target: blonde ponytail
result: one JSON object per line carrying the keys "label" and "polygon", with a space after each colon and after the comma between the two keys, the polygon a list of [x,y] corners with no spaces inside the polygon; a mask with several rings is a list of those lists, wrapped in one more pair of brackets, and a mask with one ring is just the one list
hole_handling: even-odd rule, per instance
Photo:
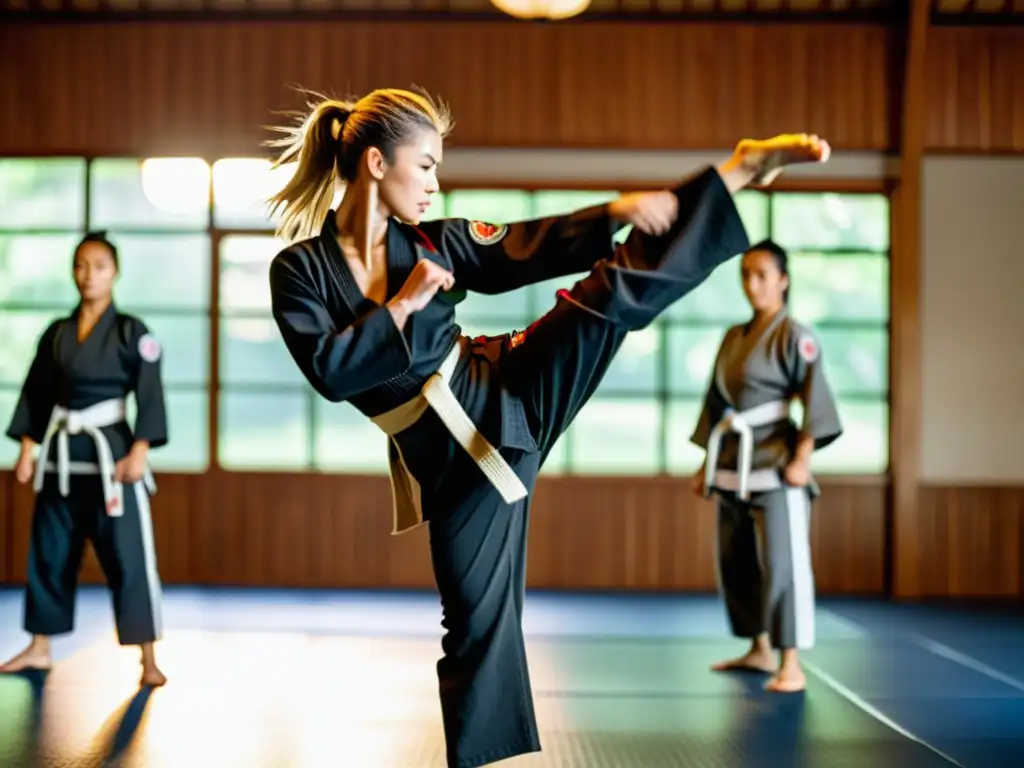
{"label": "blonde ponytail", "polygon": [[447,106],[436,102],[427,94],[397,89],[377,89],[355,102],[339,101],[306,91],[320,101],[307,103],[308,113],[300,113],[294,125],[270,129],[285,134],[284,138],[265,142],[269,146],[283,148],[273,167],[296,163],[296,171],[285,187],[268,201],[272,212],[281,211],[281,220],[277,234],[289,242],[318,234],[332,203],[338,182],[352,182],[358,177],[360,160],[368,147],[378,147],[388,163],[393,162],[397,147],[415,136],[418,131],[432,130],[444,139],[453,126]]}
{"label": "blonde ponytail", "polygon": [[344,125],[352,109],[352,103],[324,98],[317,103],[308,103],[309,113],[290,126],[271,126],[270,129],[286,135],[282,138],[267,141],[266,145],[283,149],[273,165],[274,168],[296,162],[296,170],[286,185],[268,200],[271,212],[282,214],[276,235],[290,243],[317,234],[333,200],[339,176],[337,164]]}

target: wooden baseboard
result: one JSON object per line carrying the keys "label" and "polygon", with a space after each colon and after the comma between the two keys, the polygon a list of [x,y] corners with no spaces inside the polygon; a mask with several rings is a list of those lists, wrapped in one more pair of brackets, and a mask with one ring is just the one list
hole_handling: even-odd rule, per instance
{"label": "wooden baseboard", "polygon": [[[152,509],[161,573],[166,584],[326,588],[433,588],[425,529],[397,537],[389,536],[391,492],[387,478],[334,475],[211,473],[203,475],[162,475]],[[528,582],[532,588],[555,589],[706,592],[715,589],[713,559],[714,509],[710,502],[692,497],[687,478],[551,478],[539,482],[531,515]],[[922,534],[915,549],[902,554],[917,561],[926,597],[1024,597],[1024,487],[923,487],[921,493]],[[887,484],[885,478],[832,478],[822,478],[823,496],[814,509],[811,540],[819,594],[879,596],[885,594]],[[0,475],[0,582],[21,583],[26,571],[33,499],[30,489],[16,485],[8,471]],[[82,583],[102,583],[102,574],[90,553],[82,572]]]}
{"label": "wooden baseboard", "polygon": [[[391,492],[387,478],[358,476],[212,473],[203,475],[161,475],[159,492],[153,500],[153,518],[161,573],[165,583],[257,586],[429,588],[433,586],[426,535],[423,529],[398,537],[389,536]],[[715,518],[712,503],[690,495],[688,478],[566,478],[543,478],[538,486],[531,514],[528,583],[535,588],[708,591],[715,588],[712,554]],[[812,537],[818,587],[823,593],[880,594],[884,587],[884,481],[859,478],[847,483],[825,481],[823,499],[815,508]],[[0,579],[20,583],[26,570],[33,498],[30,490],[14,484],[10,473],[0,474],[0,499],[6,500],[0,535]],[[83,569],[83,583],[102,582],[101,574],[91,554]]]}

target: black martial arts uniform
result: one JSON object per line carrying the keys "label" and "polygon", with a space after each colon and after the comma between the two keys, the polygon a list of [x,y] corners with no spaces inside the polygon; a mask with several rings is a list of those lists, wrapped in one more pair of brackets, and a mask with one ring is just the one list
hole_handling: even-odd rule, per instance
{"label": "black martial arts uniform", "polygon": [[[762,332],[753,332],[748,324],[734,326],[726,333],[716,359],[712,378],[692,441],[707,450],[705,492],[718,494],[716,573],[734,635],[750,639],[767,631],[775,648],[811,648],[815,641],[815,598],[809,536],[810,504],[820,493],[814,480],[805,488],[787,486],[781,472],[791,460],[802,433],[814,438],[816,451],[834,442],[842,433],[837,407],[825,376],[819,344],[812,332],[792,319],[783,308]],[[803,425],[799,429],[790,417],[789,403],[797,397],[804,407]]]}
{"label": "black martial arts uniform", "polygon": [[[433,569],[442,604],[445,634],[438,671],[449,766],[471,768],[540,749],[521,625],[524,594],[529,496],[544,458],[596,388],[628,331],[644,328],[672,303],[698,286],[716,267],[750,246],[741,219],[718,172],[710,168],[674,189],[680,205],[677,222],[664,237],[652,237],[635,230],[621,246],[612,241],[621,224],[610,219],[606,204],[563,216],[499,226],[456,219],[427,222],[416,228],[392,221],[387,232],[387,298],[397,294],[419,259],[429,259],[452,272],[456,283],[450,294],[440,293],[399,331],[388,309],[361,294],[338,244],[334,211],[328,215],[320,236],[292,245],[275,258],[269,271],[274,317],[295,362],[319,393],[331,401],[349,401],[388,433],[396,533],[428,521]],[[454,321],[458,291],[492,294],[591,270],[568,291],[558,291],[555,308],[523,333],[468,340]]]}
{"label": "black martial arts uniform", "polygon": [[[24,627],[29,633],[50,636],[73,630],[76,585],[86,538],[91,541],[112,593],[119,641],[125,646],[157,641],[161,633],[161,586],[157,569],[149,501],[155,486],[148,467],[144,478],[128,487],[113,480],[114,464],[128,453],[135,440],[147,440],[153,449],[167,444],[168,436],[160,367],[161,347],[140,320],[118,312],[111,304],[81,344],[77,337],[78,311],[51,324],[42,336],[6,435],[19,442],[25,435],[40,444],[34,483],[36,494],[27,582]],[[137,416],[134,431],[126,423],[125,402],[130,392],[136,394]]]}

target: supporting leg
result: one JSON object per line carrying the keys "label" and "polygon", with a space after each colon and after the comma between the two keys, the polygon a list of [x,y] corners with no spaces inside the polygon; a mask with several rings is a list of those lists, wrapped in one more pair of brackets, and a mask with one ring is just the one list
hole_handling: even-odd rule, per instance
{"label": "supporting leg", "polygon": [[[473,768],[540,749],[521,621],[525,573],[529,498],[508,506],[485,480],[466,493],[465,478],[472,477],[469,463],[452,469],[452,481],[432,503],[433,508],[450,511],[431,517],[430,544],[434,573],[443,608],[443,657],[437,664],[442,713],[447,746],[447,760],[449,768]],[[539,461],[538,454],[526,454],[512,464],[529,489],[533,486]]]}
{"label": "supporting leg", "polygon": [[719,587],[723,597],[731,629],[734,636],[751,640],[751,648],[743,656],[717,663],[711,668],[715,671],[739,671],[774,672],[776,668],[764,622],[763,607],[763,585],[760,549],[750,508],[730,495],[719,497],[717,548]]}
{"label": "supporting leg", "polygon": [[24,628],[34,636],[31,644],[23,651],[0,667],[0,673],[10,673],[28,669],[47,669],[51,668],[50,636],[72,632],[74,625],[75,595],[86,535],[73,501],[60,495],[54,478],[47,477],[42,491],[37,495],[33,517],[25,601]]}
{"label": "supporting leg", "polygon": [[803,488],[787,488],[763,496],[763,509],[757,512],[757,524],[763,532],[765,576],[764,620],[774,647],[781,649],[782,664],[778,674],[768,685],[769,691],[794,692],[805,689],[806,679],[798,660],[798,650],[812,648],[815,642],[815,590],[809,538],[810,502],[808,491]]}
{"label": "supporting leg", "polygon": [[[156,664],[153,643],[161,638],[162,626],[162,589],[158,572],[152,528],[149,497],[143,483],[138,482],[124,487],[124,514],[119,517],[109,517],[101,505],[94,509],[95,528],[93,534],[94,547],[111,591],[119,640],[122,645],[141,645],[142,685],[159,686],[166,683],[166,678]],[[94,479],[83,478],[83,483]]]}

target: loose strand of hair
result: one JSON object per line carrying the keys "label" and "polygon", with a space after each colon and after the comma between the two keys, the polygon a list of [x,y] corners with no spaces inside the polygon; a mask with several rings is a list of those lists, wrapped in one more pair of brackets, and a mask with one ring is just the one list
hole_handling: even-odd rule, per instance
{"label": "loose strand of hair", "polygon": [[347,103],[307,91],[311,95],[318,97],[320,101],[307,103],[307,112],[289,112],[296,118],[291,125],[267,127],[284,136],[263,142],[267,146],[280,148],[280,153],[271,166],[275,169],[293,162],[297,166],[292,176],[282,189],[267,201],[272,215],[279,213],[282,219],[275,234],[289,242],[305,237],[314,232],[332,202],[337,179],[336,150],[325,134],[329,134],[329,127],[325,127],[324,122],[327,116],[337,111],[351,109]]}

